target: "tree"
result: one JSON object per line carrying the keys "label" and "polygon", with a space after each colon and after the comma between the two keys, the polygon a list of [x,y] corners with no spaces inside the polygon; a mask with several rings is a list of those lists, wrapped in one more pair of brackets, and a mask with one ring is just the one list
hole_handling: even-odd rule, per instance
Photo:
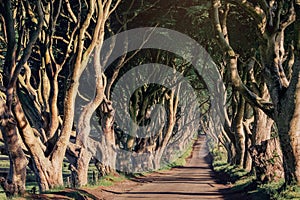
{"label": "tree", "polygon": [[[101,103],[104,97],[105,80],[97,59],[104,37],[105,22],[121,1],[110,1],[92,0],[87,2],[73,2],[53,1],[49,2],[33,1],[20,2],[8,1],[2,1],[1,5],[4,21],[2,28],[5,46],[1,54],[6,58],[3,67],[3,91],[6,95],[5,102],[7,108],[1,113],[4,119],[3,135],[18,138],[17,133],[21,135],[22,141],[7,139],[5,142],[10,152],[19,151],[18,157],[11,157],[12,163],[24,157],[20,145],[24,143],[32,161],[34,170],[41,192],[57,186],[63,185],[62,168],[66,150],[69,145],[70,136],[73,132],[75,109],[75,99],[77,95],[80,77],[90,60],[90,56],[95,53],[94,67],[95,71],[97,88],[94,96],[85,107],[81,113],[77,129],[77,142],[83,149],[82,135],[89,131],[89,120],[92,114]],[[21,167],[25,165],[13,165],[15,172],[21,172],[15,167]],[[21,190],[24,185],[24,177],[19,185]],[[11,124],[15,124],[16,129]]]}
{"label": "tree", "polygon": [[[277,126],[280,140],[281,149],[283,153],[283,160],[286,184],[290,184],[295,183],[299,184],[299,156],[297,152],[299,142],[298,129],[297,123],[299,123],[299,113],[297,101],[299,94],[297,87],[299,76],[299,65],[292,59],[287,60],[284,43],[284,39],[286,28],[292,24],[295,20],[296,15],[293,1],[267,1],[269,2],[261,1],[257,2],[247,1],[230,1],[231,4],[237,5],[239,9],[248,13],[256,23],[260,49],[258,53],[260,57],[259,59],[265,73],[265,81],[271,98],[272,104],[249,90],[241,80],[238,69],[238,55],[226,39],[227,35],[222,31],[222,25],[219,20],[218,10],[222,4],[221,1],[212,1],[213,11],[212,9],[214,24],[218,40],[228,59],[232,82],[235,87],[245,98],[250,104],[259,108],[275,121]],[[285,75],[290,72],[293,66],[292,74],[290,79]],[[284,61],[286,61],[287,70],[284,70]],[[289,58],[295,58],[292,51]]]}
{"label": "tree", "polygon": [[[125,110],[129,110],[131,121],[122,113],[116,115],[117,122],[116,125],[116,137],[117,145],[121,150],[118,155],[118,160],[124,162],[119,164],[118,168],[130,172],[148,171],[157,169],[165,165],[164,160],[168,161],[172,160],[182,152],[186,147],[195,133],[195,127],[189,129],[184,132],[184,124],[192,123],[187,115],[193,112],[192,108],[187,110],[186,100],[182,96],[190,97],[192,100],[192,95],[183,89],[184,85],[181,86],[178,80],[178,74],[171,74],[175,77],[163,70],[161,66],[140,65],[143,63],[157,63],[161,62],[181,72],[187,79],[195,81],[195,75],[188,63],[177,61],[181,60],[175,56],[163,51],[147,50],[143,50],[131,61],[124,71],[121,71],[120,76],[117,80],[117,85],[113,88],[120,93],[113,93],[113,98],[117,95],[119,99],[126,99],[115,103],[115,108],[121,111]],[[149,83],[138,87],[138,83],[142,83],[151,80],[167,80],[169,84],[174,86],[169,88],[157,83]],[[122,81],[122,76],[123,72],[128,77],[132,77],[125,83],[118,85],[118,81]],[[130,99],[129,108],[127,106],[128,93],[137,86]],[[199,87],[199,92],[206,89]],[[139,67],[135,67],[134,63],[138,63]],[[143,73],[139,72],[140,67]],[[202,84],[198,82],[198,86]],[[164,113],[161,109],[165,110]]]}

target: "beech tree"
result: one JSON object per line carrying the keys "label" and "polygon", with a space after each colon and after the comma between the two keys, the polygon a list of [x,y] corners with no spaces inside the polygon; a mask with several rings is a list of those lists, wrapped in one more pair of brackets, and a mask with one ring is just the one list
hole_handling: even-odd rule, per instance
{"label": "beech tree", "polygon": [[[158,169],[163,160],[168,160],[174,152],[183,150],[193,134],[190,129],[178,136],[178,131],[188,119],[182,113],[178,90],[173,90],[160,85],[146,84],[136,89],[129,99],[129,112],[133,123],[139,126],[150,125],[160,127],[147,137],[135,137],[137,130],[123,130],[120,124],[114,121],[117,117],[115,108],[122,110],[128,109],[120,102],[112,102],[112,94],[119,80],[135,66],[150,62],[168,65],[188,79],[197,95],[203,116],[207,116],[214,108],[210,108],[207,89],[202,77],[186,63],[179,58],[164,51],[146,50],[138,50],[122,55],[103,72],[105,61],[110,55],[102,55],[101,49],[104,39],[114,35],[124,30],[142,26],[161,26],[177,30],[189,35],[203,45],[219,65],[219,71],[224,80],[228,99],[224,109],[225,121],[220,134],[213,127],[213,119],[208,117],[200,122],[202,128],[227,150],[227,161],[250,171],[254,166],[258,181],[267,182],[284,177],[287,184],[300,183],[300,146],[300,105],[299,76],[300,20],[299,1],[249,0],[213,0],[209,2],[197,0],[187,2],[177,1],[170,2],[155,0],[146,2],[133,0],[129,3],[121,0],[53,1],[20,1],[0,0],[0,111],[1,135],[0,140],[4,142],[10,161],[10,170],[6,178],[1,177],[0,181],[8,195],[22,194],[25,190],[26,172],[27,164],[34,171],[41,192],[63,184],[62,168],[65,157],[70,164],[70,168],[75,186],[82,186],[88,184],[88,168],[92,159],[102,175],[112,172],[115,168],[130,172],[148,169]],[[165,109],[165,114],[157,115],[155,119],[157,123],[153,123],[152,108],[157,103]],[[123,50],[127,50],[129,41],[124,41]],[[89,95],[85,87],[93,88]],[[186,27],[186,21],[190,21],[192,25]],[[240,23],[227,23],[231,20],[235,20]],[[176,146],[177,149],[171,149],[167,145]],[[243,35],[239,29],[247,29]],[[123,96],[130,88],[124,88]],[[210,33],[215,30],[215,37]],[[109,49],[113,51],[114,43]],[[142,75],[137,73],[135,79]],[[139,160],[141,154],[146,155]],[[79,107],[78,100],[82,103]]]}
{"label": "beech tree", "polygon": [[[182,75],[192,84],[199,95],[199,102],[193,102],[200,105],[208,104],[208,96],[205,97],[200,93],[207,90],[203,80],[199,82],[198,77],[192,69],[189,63],[175,61],[180,59],[173,55],[160,50],[141,50],[120,72],[120,76],[117,78],[116,83],[121,79],[123,74],[131,76],[125,84],[114,86],[113,89],[119,91],[117,94],[119,99],[128,99],[127,93],[132,90],[136,83],[140,83],[146,80],[158,80],[167,79],[174,88],[165,87],[157,83],[145,84],[136,88],[130,99],[129,108],[125,105],[124,101],[115,102],[114,107],[117,107],[119,111],[129,110],[130,115],[132,122],[127,119],[125,115],[119,114],[115,116],[117,120],[115,131],[117,145],[121,152],[117,154],[118,163],[116,168],[127,172],[138,172],[158,169],[172,160],[179,156],[190,143],[195,135],[197,127],[192,126],[191,118],[195,107],[191,106],[189,111],[183,97],[184,96],[192,98],[191,94],[182,89],[173,89],[178,87],[178,74],[171,78],[169,74],[165,72],[158,75],[159,67],[154,70],[150,67],[148,71],[141,75],[134,67],[137,63],[146,70],[146,66],[141,63],[160,63],[173,67],[173,70],[180,71]],[[160,109],[166,110],[164,112],[160,111],[156,106],[160,106]],[[140,127],[145,127],[142,135]],[[145,78],[145,73],[149,75]],[[187,131],[182,131],[188,127]],[[191,126],[183,126],[187,124]],[[135,125],[127,124],[134,123]]]}
{"label": "beech tree", "polygon": [[[1,122],[4,139],[10,155],[11,163],[20,163],[16,165],[12,164],[10,175],[6,181],[15,185],[12,194],[24,192],[24,188],[27,159],[24,155],[25,150],[30,157],[40,190],[44,191],[54,187],[63,185],[62,166],[66,151],[70,144],[70,135],[77,137],[76,142],[83,148],[82,138],[89,130],[89,118],[105,97],[104,90],[106,82],[98,59],[105,32],[105,24],[110,15],[121,1],[108,1],[94,0],[81,2],[69,1],[56,1],[44,2],[38,1],[1,1],[0,7],[2,17],[1,30],[2,48],[1,55],[6,59],[1,68],[3,79],[1,90],[5,95],[2,101]],[[77,95],[80,77],[89,62],[93,62],[96,84],[95,95],[84,108],[81,112],[76,134],[74,131],[75,99]],[[90,61],[91,53],[95,53],[94,60]],[[74,165],[80,172],[80,165]],[[81,153],[76,159],[81,160]]]}
{"label": "beech tree", "polygon": [[[226,55],[231,76],[231,81],[234,86],[252,106],[259,108],[267,115],[274,120],[278,128],[281,149],[283,153],[283,162],[285,178],[287,184],[299,183],[299,157],[298,153],[299,145],[299,126],[295,125],[299,123],[299,114],[298,103],[299,93],[297,89],[297,84],[299,84],[299,69],[298,58],[295,57],[292,44],[289,54],[285,51],[286,47],[284,38],[287,27],[291,26],[296,18],[296,14],[295,10],[296,2],[290,1],[229,1],[225,2],[217,1],[212,1],[212,17],[217,39],[222,49]],[[259,40],[257,56],[259,55],[258,59],[264,73],[265,81],[270,97],[270,102],[267,95],[261,94],[256,94],[247,87],[242,80],[238,69],[239,63],[239,57],[237,52],[232,46],[232,40],[228,34],[227,28],[226,24],[222,24],[219,13],[220,9],[231,5],[235,6],[249,15],[257,26],[256,33]]]}

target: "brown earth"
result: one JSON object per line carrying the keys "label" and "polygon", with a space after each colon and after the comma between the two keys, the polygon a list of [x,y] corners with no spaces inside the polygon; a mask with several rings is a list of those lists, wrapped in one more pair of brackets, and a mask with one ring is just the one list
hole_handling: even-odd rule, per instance
{"label": "brown earth", "polygon": [[61,193],[53,194],[54,196],[46,198],[46,196],[40,196],[34,199],[71,199],[67,197],[72,195],[66,195],[76,191],[80,193],[77,199],[96,199],[115,200],[138,199],[168,200],[169,199],[197,199],[201,200],[210,199],[220,199],[237,200],[241,199],[246,200],[247,196],[241,193],[234,193],[230,191],[230,185],[225,185],[217,183],[217,180],[214,173],[210,167],[211,159],[206,148],[204,136],[195,142],[192,156],[187,161],[186,165],[182,167],[178,167],[168,170],[156,172],[146,176],[133,178],[133,179],[115,183],[112,187],[99,187],[95,189],[87,188],[76,190],[69,189]]}

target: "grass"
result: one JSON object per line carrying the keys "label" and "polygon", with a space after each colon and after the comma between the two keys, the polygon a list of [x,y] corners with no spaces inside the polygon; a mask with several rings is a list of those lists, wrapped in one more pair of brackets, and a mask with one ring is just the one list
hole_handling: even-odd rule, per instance
{"label": "grass", "polygon": [[227,161],[227,156],[225,152],[222,148],[216,149],[218,148],[214,148],[211,152],[211,153],[213,157],[213,161],[212,166],[215,172],[221,176],[222,176],[222,180],[220,180],[221,182],[225,184],[229,182],[232,183],[236,183],[237,187],[247,183],[248,182],[253,180],[253,176],[250,175],[249,172],[245,171],[244,169],[239,167],[240,166],[230,165]]}
{"label": "grass", "polygon": [[[186,160],[191,154],[193,150],[193,146],[194,142],[190,142],[192,143],[188,146],[188,147],[183,154],[180,155],[177,159],[172,162],[167,164],[161,168],[160,167],[159,171],[164,170],[170,170],[171,168],[183,166],[186,164]],[[193,140],[195,141],[197,139]]]}
{"label": "grass", "polygon": [[275,192],[274,197],[279,200],[292,199],[300,199],[300,187],[298,186],[292,186],[285,188],[282,192],[278,193],[276,193]]}
{"label": "grass", "polygon": [[107,186],[112,186],[114,183],[123,181],[127,179],[129,179],[123,174],[111,174],[104,176],[99,179],[96,183],[90,183],[86,186],[83,188],[87,187],[90,188],[94,188],[100,186],[104,186],[109,187]]}
{"label": "grass", "polygon": [[0,195],[0,199],[3,200],[1,199],[6,199],[6,196],[3,190],[1,189]]}
{"label": "grass", "polygon": [[255,180],[255,176],[248,172],[240,168],[241,167],[231,165],[226,162],[226,156],[225,152],[221,150],[213,149],[211,153],[212,153],[214,159],[212,164],[214,171],[218,174],[221,179],[221,182],[225,184],[229,182],[234,184],[230,191],[235,192],[240,192],[242,193],[246,191],[250,199],[258,199],[265,200],[263,199],[278,200],[284,200],[291,199],[295,200],[300,199],[300,186],[289,186],[286,188],[284,188],[284,179],[280,180],[277,182],[273,182],[266,184],[258,184]]}
{"label": "grass", "polygon": [[190,144],[186,151],[177,159],[168,166],[171,168],[180,166],[184,166],[186,163],[186,159],[191,155],[193,148],[193,144],[194,143]]}
{"label": "grass", "polygon": [[91,199],[95,199],[95,197],[91,194],[90,194],[83,190],[86,189],[94,189],[100,186],[107,186],[105,187],[112,186],[114,183],[122,181],[128,179],[122,174],[109,174],[109,175],[102,177],[95,183],[90,183],[87,185],[78,189],[72,189],[69,191],[68,189],[67,191],[65,187],[58,187],[50,190],[42,194],[46,194],[49,198],[53,197],[51,198],[58,197],[54,195],[60,195],[69,197],[73,199],[82,199],[82,197],[88,197]]}
{"label": "grass", "polygon": [[253,177],[248,172],[241,168],[237,166],[231,165],[227,163],[223,162],[218,162],[217,164],[213,164],[214,171],[218,174],[223,176],[221,182],[226,183],[230,182],[231,183],[242,184],[237,181],[240,181],[245,182],[244,178],[245,180],[250,179],[250,181]]}
{"label": "grass", "polygon": [[300,199],[300,187],[298,186],[292,186],[284,187],[284,181],[283,179],[278,182],[274,182],[266,184],[258,185],[257,189],[250,191],[249,192],[249,196],[253,198],[252,199],[262,199],[281,200],[285,200],[289,199],[298,200]]}

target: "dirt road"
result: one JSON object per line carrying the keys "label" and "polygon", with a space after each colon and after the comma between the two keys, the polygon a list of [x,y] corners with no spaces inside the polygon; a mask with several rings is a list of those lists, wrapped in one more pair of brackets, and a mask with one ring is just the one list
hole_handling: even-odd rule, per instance
{"label": "dirt road", "polygon": [[209,166],[207,152],[205,149],[205,145],[204,138],[200,138],[195,144],[192,156],[188,161],[186,166],[163,172],[158,172],[146,177],[147,178],[136,179],[137,184],[130,188],[125,189],[125,191],[118,191],[111,188],[106,189],[104,192],[112,194],[103,199],[127,200],[128,199],[151,199],[155,200],[180,199],[229,199],[247,199],[241,194],[234,194],[229,192],[229,186],[217,183],[213,172]]}

